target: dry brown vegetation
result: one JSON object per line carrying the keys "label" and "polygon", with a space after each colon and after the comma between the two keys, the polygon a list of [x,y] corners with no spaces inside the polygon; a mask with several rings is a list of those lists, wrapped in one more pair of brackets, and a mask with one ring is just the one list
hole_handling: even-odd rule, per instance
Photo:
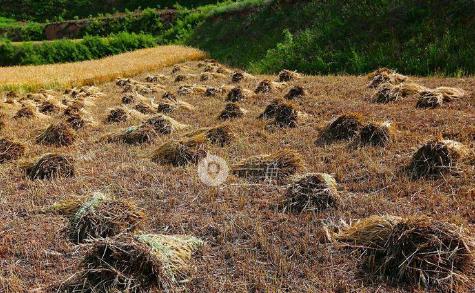
{"label": "dry brown vegetation", "polygon": [[[297,76],[288,72],[278,76],[246,77],[238,82],[245,99],[230,99],[247,112],[223,126],[218,118],[226,107],[228,94],[236,85],[229,76],[233,71],[210,61],[192,62],[155,70],[144,65],[141,70],[152,70],[135,77],[131,92],[124,93],[124,87],[110,81],[95,89],[103,94],[77,98],[80,91],[52,91],[53,101],[71,107],[66,117],[62,111],[41,115],[38,109],[43,102],[30,101],[23,92],[3,103],[6,92],[2,92],[0,137],[21,146],[0,164],[0,292],[47,292],[59,286],[85,290],[95,286],[108,291],[116,280],[147,292],[168,288],[200,292],[424,292],[424,285],[431,291],[475,292],[475,280],[471,247],[475,233],[475,125],[475,79],[409,77],[412,82],[434,89],[442,86],[460,88],[467,94],[435,109],[416,108],[418,96],[411,94],[387,103],[375,103],[373,95],[377,89],[369,88],[367,77],[343,76]],[[70,228],[78,228],[70,218],[90,195],[96,192],[113,195],[121,204],[104,206],[82,218],[81,235],[111,235],[126,230],[126,234],[77,245],[71,239]],[[269,119],[257,119],[274,100],[277,106],[290,90],[301,86],[304,94],[297,90],[290,114],[306,114],[294,126],[269,129]],[[200,181],[195,163],[207,153],[223,157],[233,169],[226,182],[218,187],[209,187]],[[75,140],[66,145],[36,144],[36,138],[47,128],[73,116],[88,122],[74,131]],[[162,97],[165,91],[194,107],[194,111],[179,106],[166,116],[158,116],[158,103],[171,100]],[[163,258],[152,245],[156,240],[178,254],[172,273],[163,271]],[[192,235],[206,242],[200,253],[191,258],[194,247],[170,242],[169,235]],[[105,123],[110,111],[119,107],[128,112],[128,119],[119,123]],[[261,80],[289,80],[269,91],[253,93]],[[31,107],[34,115],[27,119],[12,119],[25,106]],[[167,58],[163,65],[182,60],[165,54],[158,48],[154,58]],[[447,141],[458,141],[464,146],[463,156],[453,152],[454,144],[446,145]],[[134,109],[139,102],[149,106],[153,114],[143,114]],[[411,176],[415,170],[436,172],[438,176]],[[398,266],[419,247],[409,266]],[[131,234],[140,219],[140,230],[155,235]],[[175,122],[187,126],[160,133],[160,129],[170,130]],[[185,75],[188,79],[179,83],[174,82],[177,75]],[[147,86],[146,78],[151,75],[167,78],[148,79],[154,86]],[[203,82],[199,76],[206,70],[210,78]],[[80,77],[62,72],[71,82]],[[324,144],[314,144],[322,135],[327,139]],[[151,56],[147,56],[138,64],[149,64]],[[396,127],[379,129],[387,121]],[[1,73],[2,77],[15,82],[15,77]],[[434,150],[433,161],[423,160]],[[134,90],[143,90],[144,100]],[[0,151],[10,148],[4,141]],[[218,89],[208,96],[207,88]],[[51,213],[51,207],[65,211]],[[275,120],[275,109],[268,116]],[[104,81],[119,75],[111,74]],[[427,270],[418,274],[418,268]]]}

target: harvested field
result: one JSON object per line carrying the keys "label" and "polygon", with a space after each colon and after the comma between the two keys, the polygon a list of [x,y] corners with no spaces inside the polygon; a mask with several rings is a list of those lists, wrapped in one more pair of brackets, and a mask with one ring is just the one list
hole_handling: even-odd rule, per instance
{"label": "harvested field", "polygon": [[[210,61],[191,61],[178,65],[179,71],[172,75],[173,66],[155,69],[130,77],[143,84],[148,76],[166,76],[150,84],[163,90],[144,95],[154,110],[164,101],[174,102],[161,97],[167,92],[194,107],[193,112],[179,107],[166,115],[188,128],[178,127],[166,135],[160,135],[154,127],[173,125],[159,119],[146,122],[160,114],[146,115],[133,110],[142,98],[123,104],[124,88],[112,81],[96,85],[104,96],[78,101],[62,89],[51,91],[52,103],[60,105],[65,98],[64,108],[76,102],[84,102],[65,117],[62,110],[42,116],[40,112],[28,119],[12,119],[23,106],[19,101],[27,95],[21,92],[9,103],[3,102],[8,92],[0,92],[0,115],[5,123],[0,130],[0,138],[24,145],[23,155],[0,165],[0,291],[21,292],[27,289],[42,293],[68,279],[71,286],[111,285],[115,277],[146,290],[162,286],[178,287],[183,292],[424,292],[424,281],[409,268],[395,271],[379,262],[367,270],[362,252],[349,242],[330,237],[361,220],[376,215],[393,215],[398,219],[418,219],[426,214],[431,220],[414,220],[394,223],[395,229],[384,235],[389,241],[384,256],[396,256],[390,267],[398,265],[401,256],[414,251],[404,243],[414,243],[415,234],[436,235],[440,245],[451,239],[468,246],[475,235],[475,162],[473,155],[475,142],[475,78],[409,77],[411,81],[428,88],[451,87],[463,89],[467,94],[437,108],[421,110],[416,107],[418,95],[410,95],[385,103],[373,103],[374,88],[368,88],[367,76],[302,76],[284,82],[269,93],[253,93],[261,80],[278,81],[278,75],[258,75],[233,84],[230,75],[239,70],[219,65],[223,73],[203,82],[199,77]],[[115,199],[129,203],[144,213],[139,232],[125,224],[126,234],[76,245],[71,239],[69,215],[43,212],[54,204],[66,200],[77,203],[97,192],[114,195]],[[199,253],[190,258],[187,248],[178,275],[186,281],[175,282],[149,274],[138,283],[133,282],[148,270],[137,269],[137,253],[149,268],[162,272],[150,245],[136,237],[144,235],[190,235],[205,242]],[[431,286],[452,271],[448,267],[457,263],[456,273],[464,278],[453,278],[456,292],[474,292],[475,274],[461,259],[470,262],[467,251],[447,244],[444,253],[457,252],[452,259],[442,258],[440,274],[425,274]],[[418,150],[430,141],[458,141],[468,149],[464,156],[447,162],[453,171],[438,173],[445,165],[424,165],[424,155],[414,157]],[[62,146],[36,144],[36,137],[49,127],[69,117],[82,117],[87,125],[76,132],[74,143]],[[266,119],[257,119],[275,99],[292,104],[307,116],[295,125],[268,132],[267,126],[275,120],[276,111]],[[216,187],[202,183],[196,162],[207,154],[220,156],[231,169],[225,183]],[[227,93],[238,85],[247,96],[234,105],[246,110],[246,114],[227,121],[230,128],[216,128],[224,122],[218,119],[228,103]],[[362,122],[332,129],[334,134],[327,137],[331,143],[314,144],[337,118],[349,113],[359,113]],[[112,220],[126,209],[121,205],[92,213],[88,219]],[[105,123],[110,109],[122,108],[130,114],[127,120],[119,123]],[[191,90],[185,95],[177,94],[182,85],[194,89],[227,89],[208,96],[205,91]],[[388,121],[395,126],[388,142],[385,132],[376,127]],[[423,255],[419,254],[412,264],[432,270]],[[283,171],[276,180],[257,180],[276,169]],[[295,87],[304,88],[304,96],[297,91],[292,102],[284,98]],[[112,270],[99,256],[106,251],[111,252]],[[109,134],[120,135],[118,143],[108,143],[103,138]],[[38,160],[51,153],[62,155],[42,164]],[[300,160],[295,156],[277,156],[287,149],[297,153]],[[429,176],[411,176],[411,166]],[[187,80],[175,84],[177,74],[187,75]],[[38,162],[35,166],[26,177],[24,167]],[[314,174],[327,174],[335,179],[326,181]],[[247,159],[266,154],[278,154],[251,160]],[[358,148],[352,144],[362,140],[367,141]],[[197,141],[186,145],[191,136]],[[75,207],[65,211],[72,215]],[[384,267],[385,273],[374,272]]]}

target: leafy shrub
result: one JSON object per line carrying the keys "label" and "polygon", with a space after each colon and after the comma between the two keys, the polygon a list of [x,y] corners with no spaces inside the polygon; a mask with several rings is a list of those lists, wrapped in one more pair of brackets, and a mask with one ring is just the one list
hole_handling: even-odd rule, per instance
{"label": "leafy shrub", "polygon": [[105,38],[87,36],[79,42],[70,40],[60,40],[50,42],[13,44],[8,41],[0,44],[0,65],[5,66],[13,65],[42,64],[73,62],[94,59],[137,49],[151,47],[156,45],[156,40],[152,35],[138,34],[121,33]]}

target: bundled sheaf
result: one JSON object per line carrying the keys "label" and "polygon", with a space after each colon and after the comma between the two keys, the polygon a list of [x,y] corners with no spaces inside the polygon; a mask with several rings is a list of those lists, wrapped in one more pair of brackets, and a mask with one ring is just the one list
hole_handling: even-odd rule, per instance
{"label": "bundled sheaf", "polygon": [[377,146],[384,147],[390,144],[393,136],[393,127],[390,122],[385,122],[383,123],[371,123],[365,126],[361,129],[360,136],[360,143],[363,145]]}
{"label": "bundled sheaf", "polygon": [[213,144],[223,147],[230,144],[234,140],[235,136],[230,125],[228,124],[223,124],[213,127],[201,128],[185,135],[186,137],[190,137],[194,140],[200,141],[207,140]]}
{"label": "bundled sheaf", "polygon": [[205,138],[201,136],[193,136],[195,137],[174,141],[170,141],[163,144],[153,153],[152,160],[153,162],[164,165],[171,165],[176,167],[185,166],[191,164],[196,164],[198,161],[206,156]]}
{"label": "bundled sheaf", "polygon": [[245,99],[245,95],[241,87],[235,87],[230,90],[227,96],[226,101],[231,102],[238,102]]}
{"label": "bundled sheaf", "polygon": [[284,97],[285,99],[289,100],[293,100],[305,96],[306,94],[305,90],[300,86],[293,86]]}
{"label": "bundled sheaf", "polygon": [[425,177],[437,177],[447,173],[451,173],[457,170],[457,165],[460,160],[468,154],[468,149],[466,146],[459,142],[451,140],[442,140],[432,140],[425,144],[413,155],[412,160],[408,168],[411,175],[416,178]]}
{"label": "bundled sheaf", "polygon": [[134,292],[141,293],[152,292],[175,292],[185,283],[189,281],[194,270],[193,262],[193,255],[203,247],[204,242],[196,237],[183,235],[138,234],[136,235],[124,234],[115,237],[95,240],[86,254],[82,262],[82,270],[72,278],[58,287],[60,292]]}
{"label": "bundled sheaf", "polygon": [[298,121],[299,113],[296,108],[296,105],[288,101],[281,99],[275,99],[266,107],[264,111],[260,114],[259,119],[275,119],[271,124],[280,127],[297,127]]}
{"label": "bundled sheaf", "polygon": [[358,113],[350,113],[348,114],[344,114],[340,116],[328,124],[328,126],[324,129],[320,135],[318,142],[329,142],[341,140],[349,140],[353,138],[358,135],[364,124],[364,120],[362,115]]}
{"label": "bundled sheaf", "polygon": [[376,88],[380,86],[380,85],[384,83],[388,83],[393,85],[397,85],[404,82],[408,80],[408,77],[397,73],[396,71],[386,68],[381,68],[373,72],[368,75],[368,79],[370,80],[370,84],[367,86],[370,88]]}
{"label": "bundled sheaf", "polygon": [[160,114],[154,116],[150,118],[145,121],[145,125],[149,125],[152,126],[156,133],[163,134],[165,134],[164,135],[173,133],[175,131],[187,128],[188,126],[184,124],[182,124],[172,118],[165,115]]}
{"label": "bundled sheaf", "polygon": [[278,81],[281,82],[286,82],[294,80],[300,78],[300,74],[296,73],[298,72],[287,70],[283,70],[279,72],[278,77]]}
{"label": "bundled sheaf", "polygon": [[465,234],[461,228],[451,224],[435,220],[425,216],[417,216],[405,218],[390,216],[371,216],[344,228],[334,236],[336,240],[364,252],[363,266],[366,271],[373,275],[378,275],[394,283],[406,283],[430,289],[436,289],[443,292],[453,292],[458,283],[464,281],[464,274],[472,269],[473,263],[473,254],[469,245],[473,241]]}
{"label": "bundled sheaf", "polygon": [[255,92],[256,94],[261,93],[268,93],[272,91],[272,84],[270,80],[262,80],[258,85],[255,90]]}
{"label": "bundled sheaf", "polygon": [[59,147],[72,145],[76,139],[76,135],[72,129],[64,122],[60,122],[51,125],[41,134],[36,138],[36,142],[40,144],[54,146]]}
{"label": "bundled sheaf", "polygon": [[246,179],[252,182],[256,182],[284,183],[291,176],[302,170],[304,167],[304,161],[300,154],[292,150],[285,149],[269,155],[259,155],[248,158],[236,164],[232,168],[233,174]]}
{"label": "bundled sheaf", "polygon": [[127,121],[128,117],[128,115],[126,111],[122,108],[115,108],[110,110],[108,115],[106,119],[106,122],[111,123],[118,123]]}
{"label": "bundled sheaf", "polygon": [[121,142],[126,144],[135,145],[153,142],[158,135],[153,126],[149,124],[141,124],[143,125],[129,127],[120,133],[118,134],[114,134],[106,136],[105,138],[107,142]]}
{"label": "bundled sheaf", "polygon": [[234,103],[227,103],[225,106],[224,110],[222,111],[218,117],[218,119],[222,120],[226,120],[238,118],[242,117],[244,115],[244,111],[240,108],[238,104]]}
{"label": "bundled sheaf", "polygon": [[126,232],[132,232],[139,228],[144,218],[144,213],[133,203],[127,200],[115,199],[104,194],[100,193],[96,193],[79,205],[73,201],[66,202],[70,205],[60,203],[56,205],[56,211],[60,211],[59,206],[63,209],[66,215],[74,211],[69,217],[68,236],[75,243],[82,243],[87,240],[98,238],[102,238],[114,236]]}
{"label": "bundled sheaf", "polygon": [[419,92],[419,97],[418,101],[416,105],[417,108],[436,108],[441,106],[445,103],[449,103],[456,100],[466,97],[467,93],[461,89],[448,87],[439,87],[435,89],[424,89]]}
{"label": "bundled sheaf", "polygon": [[285,195],[285,200],[283,205],[285,210],[292,212],[317,211],[321,211],[330,208],[337,208],[340,204],[340,197],[337,190],[337,184],[335,180],[331,175],[323,173],[312,173],[310,174],[300,175],[293,179],[292,183],[288,188]]}
{"label": "bundled sheaf", "polygon": [[22,144],[12,141],[8,139],[0,139],[0,164],[16,160],[18,159],[24,154],[25,150],[25,146]]}
{"label": "bundled sheaf", "polygon": [[390,82],[386,82],[379,85],[375,94],[373,95],[372,100],[377,103],[387,103],[399,100],[408,96],[414,95],[427,90],[427,88],[423,86],[416,83],[410,82],[404,82],[396,84],[388,83]]}
{"label": "bundled sheaf", "polygon": [[75,173],[74,164],[72,157],[55,154],[46,154],[33,164],[26,167],[26,174],[29,179],[33,180],[40,179],[38,180],[52,179],[64,177],[73,177]]}
{"label": "bundled sheaf", "polygon": [[23,106],[23,107],[19,109],[13,117],[14,119],[18,119],[27,118],[25,119],[33,118],[36,116],[33,108],[28,106]]}

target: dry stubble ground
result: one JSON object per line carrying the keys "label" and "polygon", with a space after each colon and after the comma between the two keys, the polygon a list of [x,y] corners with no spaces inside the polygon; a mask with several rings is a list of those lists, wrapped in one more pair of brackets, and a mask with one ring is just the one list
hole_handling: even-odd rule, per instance
{"label": "dry stubble ground", "polygon": [[[79,131],[79,138],[72,146],[60,148],[40,146],[34,143],[36,135],[55,118],[16,121],[8,119],[6,128],[0,132],[2,137],[11,137],[28,145],[24,161],[49,152],[67,153],[75,158],[76,178],[51,181],[31,181],[25,178],[20,168],[23,161],[0,165],[0,275],[4,288],[30,289],[41,288],[64,279],[76,271],[83,252],[69,241],[65,230],[68,221],[60,216],[40,214],[38,210],[59,200],[104,191],[132,200],[145,209],[148,217],[145,227],[146,232],[194,235],[203,238],[207,244],[201,256],[196,259],[197,270],[192,281],[186,287],[193,292],[254,292],[258,291],[329,292],[407,292],[408,288],[395,288],[380,282],[368,280],[358,269],[359,255],[322,241],[322,223],[347,222],[375,214],[411,215],[424,214],[467,227],[473,237],[475,230],[475,169],[473,161],[462,165],[463,173],[437,180],[410,180],[402,170],[418,147],[438,135],[457,140],[473,147],[475,138],[475,100],[473,96],[433,110],[415,109],[416,99],[410,98],[390,104],[376,104],[371,102],[366,78],[350,76],[322,77],[314,76],[292,81],[282,88],[248,98],[239,104],[249,113],[232,123],[238,136],[231,145],[223,148],[210,147],[210,152],[225,158],[230,164],[252,155],[272,152],[287,147],[299,151],[305,159],[307,172],[325,172],[336,176],[344,203],[340,209],[317,213],[291,214],[279,212],[278,206],[285,191],[284,187],[247,185],[245,181],[231,177],[226,183],[218,188],[208,187],[199,180],[196,167],[176,168],[158,165],[150,161],[152,152],[163,142],[180,137],[185,131],[159,137],[152,145],[132,146],[97,142],[103,135],[139,123],[137,119],[116,125],[104,124],[108,108],[121,105],[122,90],[112,82],[98,87],[107,95],[95,101],[95,105],[86,106],[98,125]],[[346,142],[332,144],[325,147],[313,144],[319,133],[330,119],[347,112],[362,112],[369,120],[380,121],[391,120],[398,128],[395,141],[385,149],[368,147],[356,149]],[[309,115],[296,128],[266,131],[265,122],[255,119],[273,98],[282,97],[293,84],[301,85],[308,91],[307,96],[299,100],[299,109]],[[225,105],[225,95],[205,98],[201,93],[178,97],[195,106],[196,110],[192,112],[182,109],[169,115],[180,122],[188,124],[194,129],[219,124],[217,117]],[[175,93],[179,85],[189,84],[218,86],[231,84],[229,75],[202,83],[197,75],[175,84],[171,67],[156,71],[171,78],[162,84]],[[420,78],[416,80],[429,87],[455,86],[475,93],[475,79]],[[260,80],[267,78],[275,80],[276,76],[257,76],[240,83],[245,88],[254,90]],[[202,73],[195,61],[182,65],[183,71],[176,74]],[[144,81],[145,74],[135,78]],[[15,114],[10,111],[6,114],[11,118]]]}

